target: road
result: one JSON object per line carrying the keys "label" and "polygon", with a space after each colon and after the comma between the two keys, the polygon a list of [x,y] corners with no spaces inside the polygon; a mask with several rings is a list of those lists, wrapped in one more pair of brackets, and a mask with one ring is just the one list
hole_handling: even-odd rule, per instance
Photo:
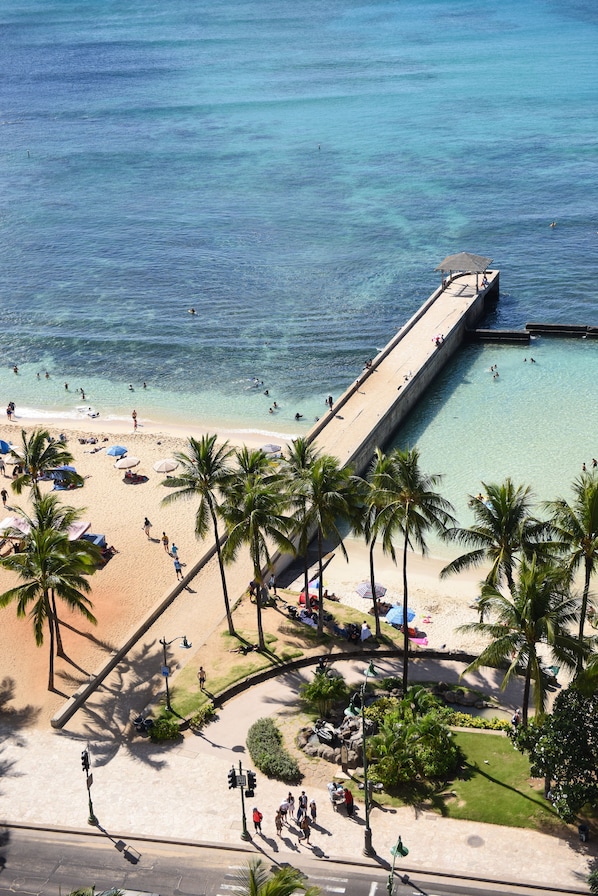
{"label": "road", "polygon": [[[84,886],[95,885],[97,892],[115,887],[169,896],[230,896],[234,892],[235,874],[253,855],[263,855],[268,867],[273,865],[272,858],[260,850],[260,840],[244,849],[193,846],[153,841],[123,841],[106,833],[101,837],[90,834],[46,832],[4,827],[0,836],[0,896],[17,893],[26,896],[56,896]],[[347,863],[301,859],[295,863],[308,877],[310,884],[319,886],[324,894],[336,896],[387,896],[388,870],[383,863],[380,870]],[[414,873],[406,884],[395,876],[393,896],[454,896],[459,893],[489,896],[496,894],[548,894],[551,890],[489,886],[471,881],[445,880]]]}

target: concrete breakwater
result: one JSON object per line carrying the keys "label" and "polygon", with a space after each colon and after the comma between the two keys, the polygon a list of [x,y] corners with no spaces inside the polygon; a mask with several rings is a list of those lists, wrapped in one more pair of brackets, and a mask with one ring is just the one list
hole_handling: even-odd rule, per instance
{"label": "concrete breakwater", "polygon": [[442,284],[397,333],[371,363],[366,363],[363,372],[309,432],[308,437],[320,451],[336,456],[343,465],[351,465],[358,475],[365,472],[376,448],[385,445],[440,371],[459,349],[484,316],[490,303],[499,297],[499,271],[487,272],[487,286],[480,288],[476,274],[458,274]]}

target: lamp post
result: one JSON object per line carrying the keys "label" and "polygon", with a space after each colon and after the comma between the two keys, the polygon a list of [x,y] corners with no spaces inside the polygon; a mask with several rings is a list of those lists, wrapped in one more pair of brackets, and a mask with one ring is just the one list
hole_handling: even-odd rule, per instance
{"label": "lamp post", "polygon": [[170,672],[167,660],[166,648],[175,642],[178,638],[182,638],[179,647],[187,649],[191,648],[192,644],[188,642],[186,636],[178,636],[168,641],[164,637],[158,642],[162,645],[163,651],[163,657],[162,674],[165,680],[166,696],[166,707],[169,712],[173,712],[170,699],[169,680]]}
{"label": "lamp post", "polygon": [[[390,851],[393,856],[393,860],[391,873],[389,874],[387,888],[388,896],[392,896],[393,892],[396,857],[398,856],[405,857],[410,851],[404,846],[400,834],[397,841]],[[401,877],[402,883],[407,884],[409,880],[408,874]]]}
{"label": "lamp post", "polygon": [[[366,742],[366,722],[364,710],[365,702],[365,693],[369,676],[378,677],[378,672],[375,668],[371,660],[369,665],[364,671],[365,679],[360,689],[361,705],[360,709],[362,725],[362,743],[364,786],[365,819],[364,842],[363,855],[370,857],[375,856],[376,854],[372,844],[372,834],[369,817],[370,813],[370,793],[368,777],[368,766]],[[359,714],[354,708],[352,700],[350,707],[345,710],[346,715],[355,716]]]}
{"label": "lamp post", "polygon": [[81,754],[81,760],[82,768],[86,776],[86,783],[88,795],[88,807],[89,811],[88,818],[88,824],[94,826],[98,826],[98,820],[94,812],[91,793],[91,786],[93,782],[93,777],[90,771],[91,760],[89,751],[86,747]]}

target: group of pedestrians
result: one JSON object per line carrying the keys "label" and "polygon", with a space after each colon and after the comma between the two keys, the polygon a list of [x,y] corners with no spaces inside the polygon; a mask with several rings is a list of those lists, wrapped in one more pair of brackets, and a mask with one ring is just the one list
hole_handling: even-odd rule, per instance
{"label": "group of pedestrians", "polygon": [[[289,792],[287,796],[281,803],[275,814],[275,825],[278,837],[282,836],[283,827],[285,823],[290,828],[290,820],[295,821],[299,828],[299,839],[308,844],[310,843],[311,827],[317,823],[317,808],[315,799],[309,800],[306,794],[303,790],[296,804],[293,795]],[[254,811],[254,824],[255,820],[255,809]],[[261,825],[259,831],[261,832]]]}
{"label": "group of pedestrians", "polygon": [[[184,577],[180,560],[178,554],[178,548],[174,542],[171,543],[165,531],[164,530],[160,539],[165,551],[173,560],[174,567],[177,578],[177,580],[182,580]],[[143,529],[149,541],[151,538],[151,532],[152,524],[147,516],[144,518]]]}

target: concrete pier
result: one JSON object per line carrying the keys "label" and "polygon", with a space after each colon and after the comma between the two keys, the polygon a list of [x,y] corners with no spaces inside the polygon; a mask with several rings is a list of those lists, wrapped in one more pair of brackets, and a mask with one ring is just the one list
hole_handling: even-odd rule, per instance
{"label": "concrete pier", "polygon": [[337,457],[343,465],[351,465],[357,474],[365,473],[376,448],[384,446],[442,368],[466,340],[468,331],[474,329],[485,313],[489,302],[498,298],[499,286],[499,271],[487,272],[488,287],[479,288],[480,277],[473,274],[458,274],[435,291],[374,360],[371,368],[363,370],[361,375],[312,429],[308,435],[320,451]]}

